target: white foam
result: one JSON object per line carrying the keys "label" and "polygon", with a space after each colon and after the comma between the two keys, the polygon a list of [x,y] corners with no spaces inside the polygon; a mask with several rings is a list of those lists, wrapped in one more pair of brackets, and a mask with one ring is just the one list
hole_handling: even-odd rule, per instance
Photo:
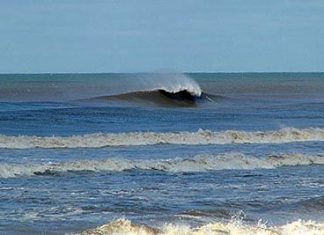
{"label": "white foam", "polygon": [[165,74],[161,73],[163,74],[152,74],[148,77],[142,77],[146,85],[142,87],[146,87],[151,90],[157,90],[161,89],[167,91],[171,93],[174,93],[185,90],[195,96],[201,96],[202,91],[200,87],[197,82],[192,79],[191,79],[183,74]]}
{"label": "white foam", "polygon": [[155,228],[144,225],[135,224],[128,220],[124,219],[120,219],[110,223],[81,233],[81,234],[86,235],[94,234],[101,235],[115,234],[132,235],[136,234],[147,235],[222,235],[226,234],[233,235],[324,235],[324,222],[319,222],[298,220],[281,226],[268,226],[260,224],[254,225],[246,225],[240,222],[235,221],[227,223],[215,222],[217,223],[210,223],[197,228],[193,228],[188,225],[181,225],[167,224],[161,228]]}
{"label": "white foam", "polygon": [[276,144],[306,141],[324,141],[324,128],[309,128],[305,129],[287,128],[274,131],[259,132],[231,131],[216,132],[209,130],[202,130],[200,129],[196,132],[167,132],[163,133],[157,132],[140,132],[118,133],[98,133],[65,137],[54,136],[52,137],[26,136],[12,136],[0,135],[0,148],[16,149],[37,148],[97,148],[113,146],[131,146],[144,145],[167,144],[192,145],[225,144]]}
{"label": "white foam", "polygon": [[58,163],[38,164],[0,164],[0,177],[5,178],[26,176],[30,176],[40,174],[50,174],[62,172],[77,171],[91,171],[95,172],[104,171],[122,171],[135,169],[140,170],[155,170],[169,172],[199,172],[220,170],[233,169],[268,169],[286,166],[294,166],[318,164],[324,164],[324,154],[315,156],[299,154],[294,154],[263,157],[246,156],[240,153],[226,153],[228,154],[216,155],[211,155],[207,154],[203,155],[198,155],[191,158],[178,158],[166,160],[132,160],[128,159],[112,158],[104,160],[81,160]]}

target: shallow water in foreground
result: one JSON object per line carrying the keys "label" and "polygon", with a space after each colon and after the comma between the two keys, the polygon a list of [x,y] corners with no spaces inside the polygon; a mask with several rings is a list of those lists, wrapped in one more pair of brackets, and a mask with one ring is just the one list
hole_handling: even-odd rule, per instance
{"label": "shallow water in foreground", "polygon": [[[319,73],[278,74],[156,74],[20,75],[0,75],[0,234],[73,234],[85,231],[101,234],[121,233],[138,234],[263,234],[323,234],[324,206],[324,74]],[[125,100],[114,98],[119,94],[150,91],[157,88],[172,92],[184,88],[196,95],[200,89],[213,98],[189,107],[171,101],[157,102],[129,97]]]}

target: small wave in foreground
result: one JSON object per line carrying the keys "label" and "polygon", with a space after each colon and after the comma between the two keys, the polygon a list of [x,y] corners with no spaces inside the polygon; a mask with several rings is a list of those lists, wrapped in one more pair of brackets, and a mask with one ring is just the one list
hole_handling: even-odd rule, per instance
{"label": "small wave in foreground", "polygon": [[263,224],[251,225],[245,225],[240,222],[235,222],[223,223],[219,222],[207,224],[200,227],[194,228],[184,225],[176,225],[168,224],[160,228],[149,227],[149,226],[137,224],[125,219],[119,219],[108,224],[79,233],[82,235],[103,235],[118,234],[131,235],[135,234],[148,235],[172,235],[176,234],[181,235],[222,235],[226,234],[235,235],[295,235],[299,234],[308,235],[324,235],[324,223],[318,223],[320,222],[298,220],[281,226],[274,226],[270,227]]}
{"label": "small wave in foreground", "polygon": [[297,166],[317,164],[320,165],[324,164],[324,155],[312,156],[299,154],[281,155],[272,155],[264,158],[244,155],[240,153],[226,153],[228,154],[216,155],[211,155],[207,154],[203,155],[198,155],[192,158],[178,158],[167,160],[132,160],[128,159],[112,158],[104,160],[83,160],[59,163],[37,164],[0,164],[0,178],[6,178],[39,175],[56,175],[60,173],[69,172],[92,171],[90,172],[111,171],[116,171],[118,172],[130,170],[149,170],[174,173],[181,172],[200,172],[233,169],[241,170],[258,169],[270,169],[285,166]]}
{"label": "small wave in foreground", "polygon": [[140,132],[118,133],[98,133],[65,137],[60,137],[56,136],[50,137],[28,136],[12,136],[0,135],[0,148],[15,149],[40,148],[99,148],[113,146],[130,146],[147,145],[164,144],[187,145],[231,144],[276,144],[307,141],[324,141],[324,128],[309,128],[305,129],[287,128],[274,131],[259,131],[255,132],[239,131],[230,131],[216,132],[209,130],[202,130],[200,129],[196,132]]}
{"label": "small wave in foreground", "polygon": [[0,102],[30,102],[34,101],[41,102],[59,102],[91,99],[91,98],[130,93],[155,91],[162,90],[169,93],[177,93],[181,91],[187,91],[190,95],[198,97],[202,95],[202,90],[197,82],[184,74],[172,73],[140,73],[138,74],[44,74],[8,75],[0,80]]}

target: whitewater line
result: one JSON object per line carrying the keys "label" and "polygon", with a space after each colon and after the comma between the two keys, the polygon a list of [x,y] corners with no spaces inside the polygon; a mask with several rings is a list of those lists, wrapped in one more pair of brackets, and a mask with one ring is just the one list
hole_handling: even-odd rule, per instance
{"label": "whitewater line", "polygon": [[92,172],[111,171],[119,172],[129,170],[150,170],[166,172],[198,172],[224,170],[241,170],[264,169],[271,169],[285,166],[320,165],[324,165],[324,154],[320,155],[293,154],[279,155],[271,155],[264,157],[258,157],[246,155],[239,153],[227,153],[218,155],[208,154],[204,154],[198,155],[188,158],[161,159],[149,160],[137,160],[118,158],[110,158],[103,160],[79,160],[54,163],[31,163],[11,164],[5,163],[0,165],[0,178],[6,178],[39,175],[54,175],[58,173],[69,172],[92,171]]}
{"label": "whitewater line", "polygon": [[209,130],[204,130],[200,129],[196,132],[140,132],[118,133],[98,133],[65,137],[54,136],[52,137],[28,136],[14,136],[0,135],[0,148],[15,149],[40,148],[99,148],[113,146],[127,146],[150,145],[163,144],[186,145],[235,144],[277,144],[294,142],[313,141],[324,141],[324,128],[309,128],[305,129],[287,128],[274,131],[267,131],[261,132],[233,131],[235,130],[217,132]]}
{"label": "whitewater line", "polygon": [[301,234],[308,235],[323,235],[324,231],[324,222],[307,221],[299,220],[295,221],[279,226],[267,226],[264,224],[259,223],[255,225],[251,225],[245,224],[238,220],[239,221],[234,220],[226,223],[224,222],[215,222],[206,224],[199,227],[191,227],[190,225],[178,224],[166,224],[159,228],[135,223],[129,220],[122,218],[100,226],[96,228],[87,230],[80,233],[76,233],[74,234],[87,235],[97,234],[104,235],[113,234],[136,235],[140,234],[143,235],[172,235],[176,234],[181,235],[225,235],[223,234],[240,235],[244,234],[247,235],[295,235]]}

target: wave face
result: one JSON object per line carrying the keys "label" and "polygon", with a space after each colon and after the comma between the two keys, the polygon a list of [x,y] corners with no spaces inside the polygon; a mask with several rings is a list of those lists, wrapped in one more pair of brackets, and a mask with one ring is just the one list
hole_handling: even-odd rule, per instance
{"label": "wave face", "polygon": [[324,223],[318,223],[320,222],[298,220],[281,226],[276,226],[270,227],[262,224],[252,225],[244,225],[239,221],[235,221],[227,223],[215,222],[217,223],[210,223],[197,228],[191,228],[190,226],[182,225],[176,225],[168,224],[160,228],[156,228],[144,225],[137,224],[125,219],[120,219],[110,223],[81,233],[83,235],[97,234],[98,235],[118,234],[131,235],[135,234],[150,235],[172,235],[177,234],[182,235],[221,235],[225,234],[238,235],[295,235],[299,234],[310,235],[322,235],[324,232]]}
{"label": "wave face", "polygon": [[178,158],[170,160],[134,160],[113,158],[104,160],[83,160],[59,163],[39,164],[0,164],[0,177],[5,178],[39,175],[53,175],[65,172],[71,172],[90,171],[94,172],[107,171],[147,170],[150,170],[166,172],[200,172],[232,169],[240,170],[263,169],[269,169],[287,166],[293,166],[310,165],[315,164],[320,165],[324,165],[324,155],[319,155],[315,156],[299,154],[279,155],[273,155],[263,158],[244,155],[240,153],[229,153],[221,155],[198,155],[192,158]]}
{"label": "wave face", "polygon": [[196,145],[223,144],[278,144],[294,142],[311,141],[324,141],[324,128],[309,128],[305,129],[287,128],[276,131],[255,132],[237,131],[230,131],[216,132],[208,130],[202,130],[200,129],[196,132],[136,132],[108,134],[99,133],[66,137],[13,136],[0,135],[0,148],[15,149],[40,148],[97,148],[113,146],[127,146],[150,145],[161,144]]}
{"label": "wave face", "polygon": [[200,101],[207,101],[206,96],[196,96],[192,94],[186,90],[181,90],[174,93],[173,92],[169,92],[165,90],[155,90],[151,91],[147,91],[133,92],[124,94],[109,96],[102,97],[98,97],[91,100],[106,101],[120,101],[124,102],[131,103],[146,105],[155,105],[165,107],[192,107],[196,105]]}

